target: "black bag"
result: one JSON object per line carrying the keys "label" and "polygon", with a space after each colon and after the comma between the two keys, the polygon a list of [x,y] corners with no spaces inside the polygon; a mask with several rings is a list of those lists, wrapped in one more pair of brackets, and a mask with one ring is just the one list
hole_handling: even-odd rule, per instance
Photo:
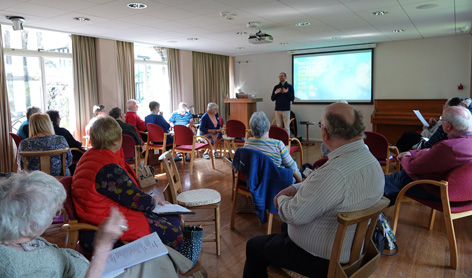
{"label": "black bag", "polygon": [[183,242],[181,250],[180,254],[182,254],[193,262],[192,269],[196,263],[201,252],[203,239],[203,230],[201,227],[193,226],[187,226],[183,228]]}
{"label": "black bag", "polygon": [[384,213],[380,213],[373,235],[372,239],[378,251],[382,254],[388,256],[392,256],[398,254],[398,246],[396,243],[396,239],[392,229],[391,230],[390,225]]}

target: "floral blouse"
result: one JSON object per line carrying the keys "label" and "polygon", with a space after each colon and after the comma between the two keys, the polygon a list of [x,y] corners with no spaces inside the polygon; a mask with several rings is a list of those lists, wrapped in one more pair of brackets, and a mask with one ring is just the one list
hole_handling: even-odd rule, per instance
{"label": "floral blouse", "polygon": [[[66,140],[63,136],[57,135],[50,135],[48,136],[29,138],[25,139],[20,142],[17,154],[17,159],[20,169],[23,169],[23,163],[22,158],[20,152],[25,151],[46,151],[59,149],[66,148],[70,148]],[[70,176],[70,172],[68,168],[72,163],[72,155],[70,150],[66,153],[66,174],[62,173],[62,155],[51,156],[51,176]],[[40,160],[39,156],[34,158],[28,158],[27,163],[28,169],[33,170],[40,170]]]}

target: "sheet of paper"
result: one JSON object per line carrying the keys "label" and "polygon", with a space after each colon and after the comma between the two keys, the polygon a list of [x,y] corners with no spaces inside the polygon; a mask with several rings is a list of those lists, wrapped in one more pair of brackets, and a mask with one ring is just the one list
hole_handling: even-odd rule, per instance
{"label": "sheet of paper", "polygon": [[167,204],[164,206],[158,205],[154,208],[153,212],[157,214],[194,214],[194,212],[188,209],[177,204]]}
{"label": "sheet of paper", "polygon": [[110,277],[110,275],[123,270],[124,269],[148,260],[167,254],[168,250],[164,245],[156,232],[146,236],[111,251],[108,257],[103,277]]}
{"label": "sheet of paper", "polygon": [[413,111],[420,121],[422,122],[423,126],[429,127],[429,124],[428,123],[424,118],[419,110],[413,110]]}

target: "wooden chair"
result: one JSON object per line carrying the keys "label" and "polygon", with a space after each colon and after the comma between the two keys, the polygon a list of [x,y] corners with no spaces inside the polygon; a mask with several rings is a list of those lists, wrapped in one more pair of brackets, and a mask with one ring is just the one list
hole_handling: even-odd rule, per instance
{"label": "wooden chair", "polygon": [[138,147],[140,147],[139,145],[135,145],[135,143],[134,139],[130,136],[126,134],[122,134],[122,147],[125,158],[125,160],[131,167],[135,168],[140,165],[140,155],[137,150]]}
{"label": "wooden chair", "polygon": [[30,158],[39,158],[40,162],[40,171],[44,172],[51,175],[51,156],[61,155],[61,170],[62,176],[54,176],[58,179],[64,177],[66,172],[66,154],[70,151],[69,148],[63,148],[61,149],[52,150],[46,151],[20,151],[20,155],[22,158],[23,166],[24,170],[29,171],[27,160]]}
{"label": "wooden chair", "polygon": [[[301,142],[296,138],[290,138],[286,130],[282,128],[272,125],[269,130],[269,137],[275,139],[281,140],[287,147],[289,151],[290,154],[297,152],[299,153],[300,161],[299,167],[303,166],[303,150]],[[295,144],[291,145],[293,141]]]}
{"label": "wooden chair", "polygon": [[[174,133],[173,152],[175,157],[175,152],[188,153],[190,156],[190,176],[193,172],[193,165],[195,157],[195,152],[200,150],[204,150],[208,149],[210,152],[212,154],[213,150],[209,140],[206,137],[194,135],[192,130],[186,126],[180,125],[174,125]],[[210,156],[212,164],[212,168],[215,169],[215,167],[213,155]],[[197,140],[202,140],[207,143],[197,143]],[[184,158],[183,160],[184,166],[186,162]]]}
{"label": "wooden chair", "polygon": [[[147,146],[146,149],[144,163],[147,164],[148,162],[149,152],[151,149],[156,150],[160,150],[162,155],[168,148],[173,148],[173,143],[167,143],[167,136],[172,134],[170,133],[165,133],[162,127],[158,125],[151,123],[149,123],[146,125],[148,132]],[[163,170],[163,166],[161,162],[161,170]]]}
{"label": "wooden chair", "polygon": [[[231,160],[233,159],[233,152],[236,151],[237,147],[244,146],[247,139],[248,133],[246,127],[244,123],[238,120],[228,120],[226,123],[225,134],[223,135],[224,145],[224,151]],[[240,138],[245,138],[243,139]]]}
{"label": "wooden chair", "polygon": [[[339,213],[337,219],[338,223],[338,227],[335,238],[333,243],[327,278],[368,277],[376,271],[380,264],[380,254],[376,248],[372,240],[372,236],[380,213],[387,207],[390,201],[383,196],[382,199],[373,206],[369,208],[359,211]],[[356,224],[356,232],[352,244],[349,262],[343,265],[339,261],[346,232],[348,227]],[[306,277],[297,273],[292,271],[271,266],[269,271],[283,277]]]}
{"label": "wooden chair", "polygon": [[320,167],[325,164],[328,160],[328,158],[321,158],[319,159],[313,163],[312,168],[312,170],[314,170]]}
{"label": "wooden chair", "polygon": [[168,151],[161,155],[159,159],[164,166],[164,168],[168,181],[168,186],[164,189],[167,200],[174,204],[179,204],[192,210],[199,209],[214,209],[214,218],[209,221],[205,219],[198,219],[185,222],[190,223],[196,223],[204,225],[215,225],[215,239],[203,240],[206,241],[216,241],[216,251],[217,255],[220,255],[221,244],[220,241],[220,208],[221,196],[218,191],[211,189],[197,189],[185,191],[183,193],[180,176],[171,151]]}
{"label": "wooden chair", "polygon": [[[272,230],[273,217],[277,212],[277,210],[268,205],[273,203],[273,199],[278,192],[292,184],[294,180],[290,177],[295,177],[296,182],[301,182],[300,177],[290,169],[276,166],[273,162],[270,157],[257,150],[246,148],[239,148],[236,153],[233,162],[233,200],[231,213],[230,228],[234,230],[235,223],[236,209],[238,196],[239,194],[253,198],[250,186],[247,182],[246,176],[250,175],[249,171],[254,170],[252,167],[258,167],[258,164],[251,164],[254,156],[258,155],[262,160],[259,165],[262,167],[255,169],[255,171],[265,169],[265,171],[267,166],[271,174],[270,179],[274,181],[285,181],[288,174],[289,179],[282,186],[281,182],[277,184],[273,183],[266,197],[266,205],[268,213],[267,226],[266,230],[267,234],[271,234]],[[245,167],[247,165],[250,167]]]}
{"label": "wooden chair", "polygon": [[[16,146],[15,153],[15,158],[14,160],[16,161],[16,153],[18,150],[20,142],[24,139],[23,138],[17,134],[12,132],[9,132],[9,134],[14,142]],[[18,164],[18,162],[16,162],[13,166],[13,172],[17,172]]]}
{"label": "wooden chair", "polygon": [[[396,199],[395,211],[393,223],[393,231],[396,233],[401,203],[406,201],[413,200],[431,208],[432,210],[429,228],[431,230],[433,229],[436,211],[443,211],[447,237],[449,243],[450,257],[450,267],[457,270],[458,260],[458,254],[455,234],[454,229],[453,220],[472,215],[472,190],[470,186],[472,179],[472,161],[450,171],[446,179],[442,181],[426,180],[418,180],[410,183],[401,190]],[[440,201],[431,201],[422,199],[408,195],[408,190],[415,186],[421,186],[432,193],[434,192],[439,198],[440,195]]]}
{"label": "wooden chair", "polygon": [[65,247],[76,250],[79,237],[79,232],[82,230],[93,230],[97,231],[98,227],[94,225],[85,223],[79,223],[75,208],[73,202],[71,192],[72,177],[64,177],[59,180],[62,184],[66,192],[66,198],[64,202],[63,209],[63,217],[65,224],[61,228],[66,231],[66,236]]}
{"label": "wooden chair", "polygon": [[390,146],[388,141],[386,137],[379,133],[368,131],[364,131],[365,135],[364,142],[369,148],[369,149],[374,156],[379,162],[383,169],[385,174],[389,174],[390,170],[390,163],[395,163],[395,170],[396,172],[400,171],[400,162],[396,158],[400,152],[396,146]]}

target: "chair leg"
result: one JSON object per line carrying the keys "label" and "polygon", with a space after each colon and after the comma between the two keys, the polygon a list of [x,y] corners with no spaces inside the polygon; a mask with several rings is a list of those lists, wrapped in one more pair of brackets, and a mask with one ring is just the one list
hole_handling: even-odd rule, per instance
{"label": "chair leg", "polygon": [[[194,156],[195,156],[194,152],[191,152],[190,165],[190,175],[191,177],[193,172]],[[185,166],[185,159],[183,159],[184,163]]]}
{"label": "chair leg", "polygon": [[238,194],[238,190],[237,187],[233,195],[232,207],[231,211],[230,226],[231,229],[234,229],[235,218],[236,214],[235,210],[236,208],[236,202]]}
{"label": "chair leg", "polygon": [[393,233],[396,234],[396,231],[398,222],[400,207],[403,200],[403,198],[397,198],[395,205],[395,209],[393,223]]}
{"label": "chair leg", "polygon": [[150,147],[148,145],[145,152],[144,165],[148,165],[148,159],[149,151]]}
{"label": "chair leg", "polygon": [[220,206],[219,204],[217,208],[215,208],[215,228],[216,246],[216,252],[218,256],[221,254],[220,228],[220,219],[221,221],[220,214]]}
{"label": "chair leg", "polygon": [[450,265],[452,269],[457,269],[458,259],[458,253],[457,249],[456,240],[453,224],[451,217],[450,211],[448,212],[444,212],[445,227],[446,227],[447,236],[449,244],[450,254]]}
{"label": "chair leg", "polygon": [[272,231],[273,218],[274,214],[269,212],[269,214],[267,224],[267,235],[270,235]]}
{"label": "chair leg", "polygon": [[434,226],[436,214],[436,210],[434,209],[432,209],[431,214],[429,229],[430,230],[432,230]]}

